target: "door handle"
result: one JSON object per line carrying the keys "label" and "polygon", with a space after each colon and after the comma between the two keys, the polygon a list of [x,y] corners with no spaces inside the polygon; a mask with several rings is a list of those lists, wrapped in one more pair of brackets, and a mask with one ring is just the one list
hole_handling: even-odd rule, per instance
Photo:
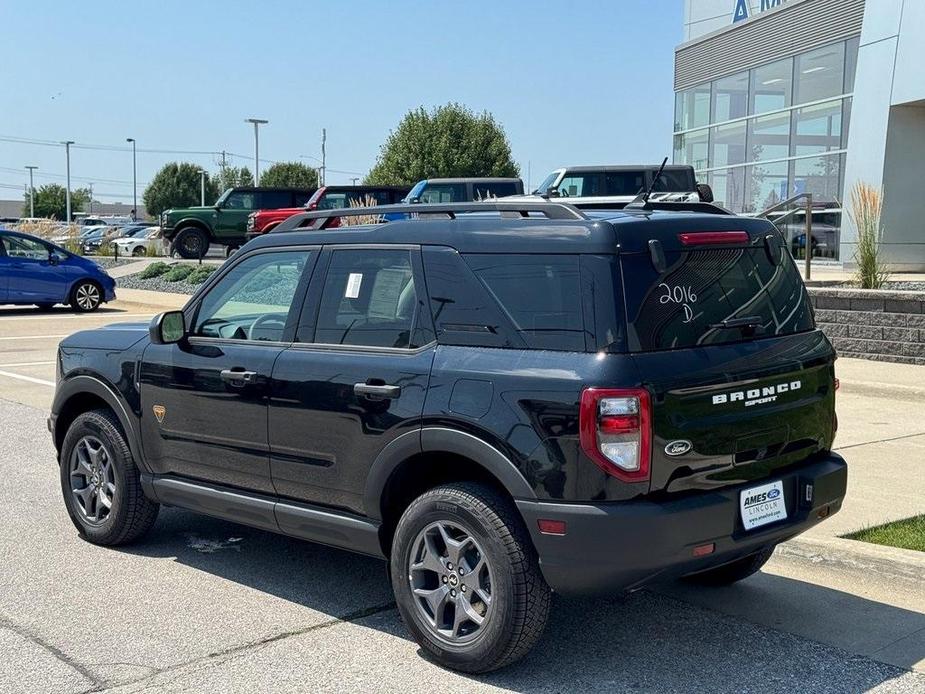
{"label": "door handle", "polygon": [[228,369],[220,371],[221,380],[234,387],[242,387],[256,383],[258,378],[258,373],[254,371]]}
{"label": "door handle", "polygon": [[387,399],[394,399],[399,397],[401,392],[401,386],[384,384],[380,385],[376,384],[362,383],[358,383],[354,385],[354,394],[360,397]]}

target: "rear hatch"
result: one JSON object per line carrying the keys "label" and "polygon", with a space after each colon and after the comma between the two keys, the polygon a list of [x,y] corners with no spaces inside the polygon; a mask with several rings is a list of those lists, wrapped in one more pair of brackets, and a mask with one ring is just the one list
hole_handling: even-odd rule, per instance
{"label": "rear hatch", "polygon": [[831,446],[834,435],[834,351],[821,331],[816,330],[806,289],[779,233],[763,220],[696,215],[654,214],[643,224],[626,225],[626,238],[620,238],[627,326],[627,344],[644,383],[652,394],[651,492],[670,494],[717,488],[771,477]]}

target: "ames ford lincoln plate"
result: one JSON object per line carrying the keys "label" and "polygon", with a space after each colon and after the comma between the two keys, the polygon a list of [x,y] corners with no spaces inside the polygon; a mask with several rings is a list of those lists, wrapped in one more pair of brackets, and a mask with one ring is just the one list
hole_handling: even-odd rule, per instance
{"label": "ames ford lincoln plate", "polygon": [[[92,543],[114,546],[140,539],[153,525],[160,505],[175,506],[386,559],[402,620],[426,653],[443,665],[468,672],[490,671],[524,656],[541,637],[553,592],[614,595],[672,575],[707,584],[728,584],[756,573],[779,544],[839,511],[846,489],[846,463],[831,450],[836,433],[834,350],[820,330],[784,238],[767,220],[737,217],[704,202],[630,204],[622,211],[583,212],[562,202],[522,201],[389,206],[298,213],[233,256],[180,311],[161,314],[150,324],[128,324],[78,333],[60,343],[57,390],[49,423],[58,458],[64,503],[79,532]],[[410,217],[378,225],[341,225],[335,234],[325,230],[337,217],[392,214]]]}

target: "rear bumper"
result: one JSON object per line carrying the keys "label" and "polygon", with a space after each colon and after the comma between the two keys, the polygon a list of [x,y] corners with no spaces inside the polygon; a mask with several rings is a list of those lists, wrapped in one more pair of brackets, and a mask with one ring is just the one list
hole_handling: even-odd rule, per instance
{"label": "rear bumper", "polygon": [[[714,491],[707,491],[664,502],[641,501],[581,504],[517,501],[539,555],[540,567],[547,582],[557,592],[569,594],[592,594],[636,589],[657,579],[686,575],[724,564],[796,536],[839,510],[846,491],[848,465],[838,454],[828,453],[796,469],[769,479],[783,481],[788,519],[746,532],[740,519],[739,493],[744,489],[760,485],[760,481]],[[564,520],[567,526],[566,534],[559,536],[540,533],[536,522],[541,519]],[[693,549],[710,543],[715,545],[714,551],[706,556],[694,557]]]}

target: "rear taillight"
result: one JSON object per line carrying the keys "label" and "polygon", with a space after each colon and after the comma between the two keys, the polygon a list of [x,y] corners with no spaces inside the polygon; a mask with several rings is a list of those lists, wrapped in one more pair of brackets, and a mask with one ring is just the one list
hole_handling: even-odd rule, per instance
{"label": "rear taillight", "polygon": [[644,389],[617,389],[587,388],[581,394],[579,425],[581,446],[586,455],[607,473],[622,480],[633,482],[649,479],[651,448],[651,402],[649,393]]}
{"label": "rear taillight", "polygon": [[749,242],[750,238],[748,233],[744,231],[718,231],[714,232],[690,232],[677,234],[681,243],[686,246],[705,245],[713,245],[744,244]]}

